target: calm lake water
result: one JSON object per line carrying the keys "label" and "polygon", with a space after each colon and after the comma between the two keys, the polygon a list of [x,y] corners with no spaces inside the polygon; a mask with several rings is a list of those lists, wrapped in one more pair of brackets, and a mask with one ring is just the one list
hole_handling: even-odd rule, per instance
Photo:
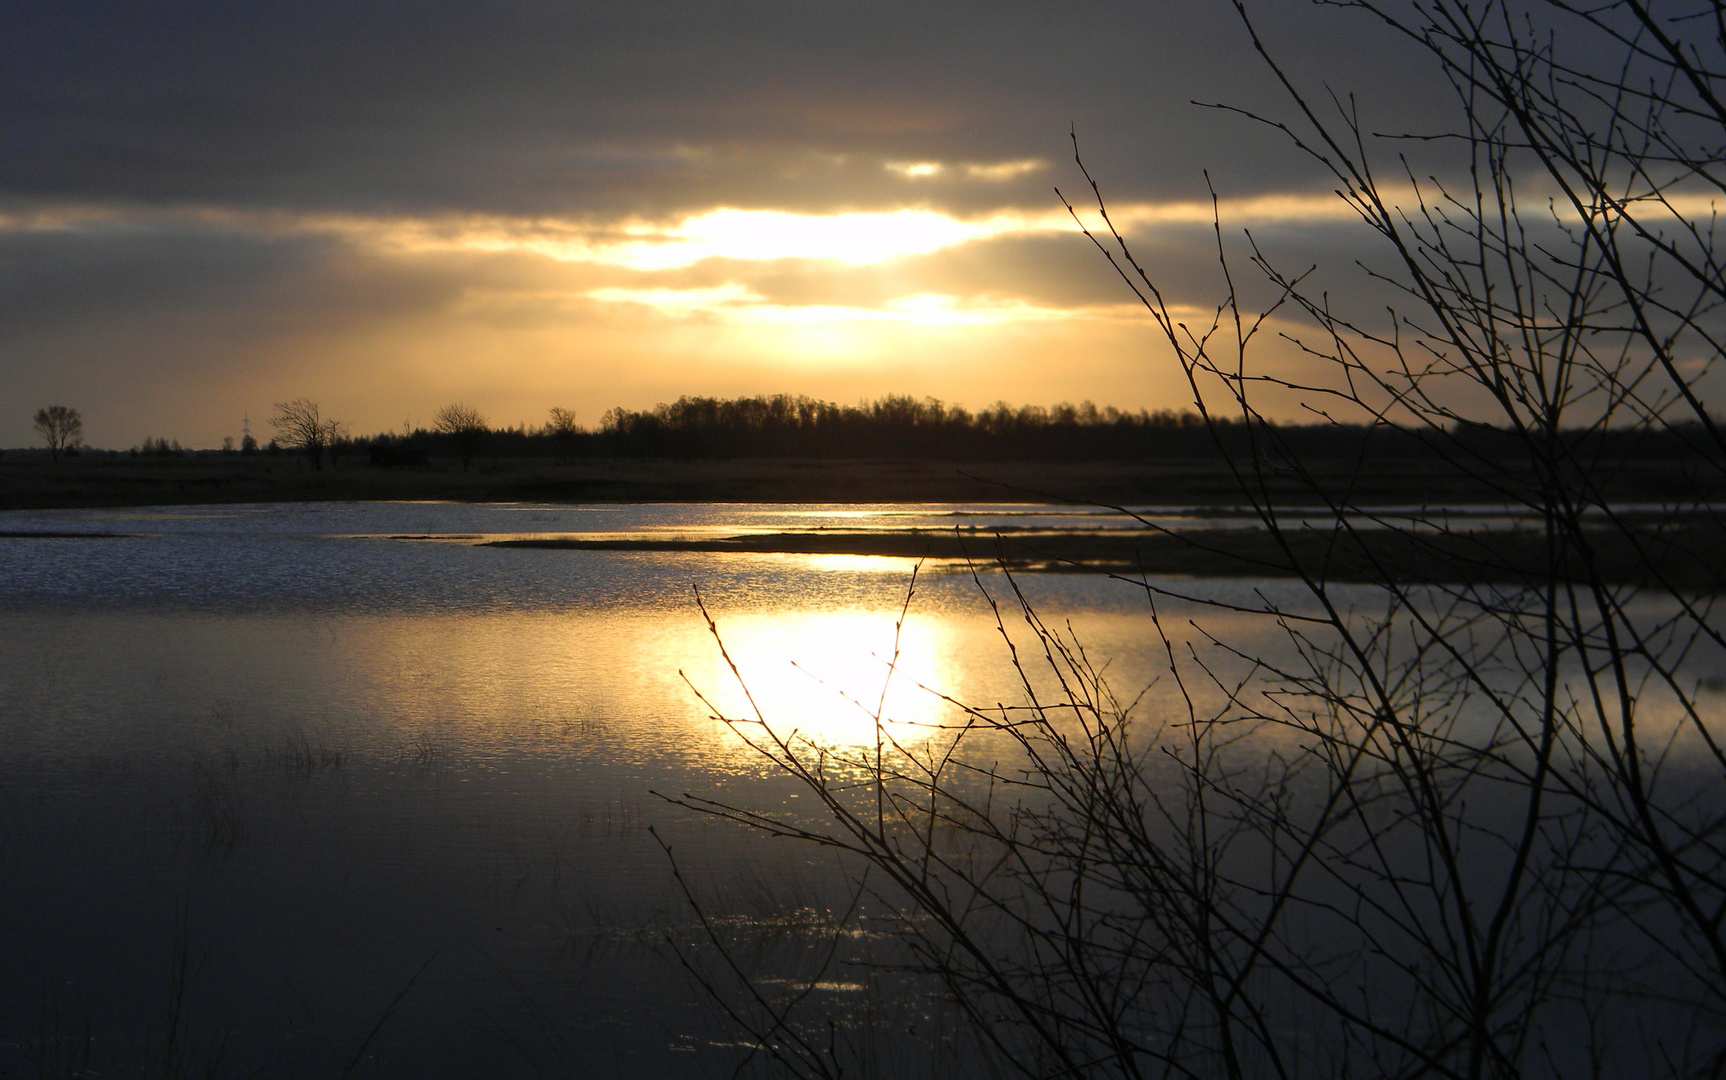
{"label": "calm lake water", "polygon": [[[0,514],[0,531],[123,535],[0,539],[0,1069],[35,1074],[42,1058],[84,1046],[103,1075],[200,1071],[217,1060],[221,1076],[730,1075],[742,1055],[733,1031],[665,944],[695,926],[652,827],[714,910],[770,931],[760,963],[796,966],[818,942],[795,931],[795,915],[844,905],[833,866],[817,851],[774,843],[665,803],[684,792],[794,813],[799,796],[696,699],[691,683],[728,711],[746,706],[694,602],[698,588],[762,710],[831,745],[864,745],[875,729],[858,702],[878,702],[913,564],[892,558],[497,549],[476,540],[537,535],[718,535],[797,528],[1110,527],[1106,516],[1038,507],[482,506],[438,504],[316,504]],[[1017,700],[1017,678],[980,585],[962,565],[925,566],[900,636],[901,674],[887,690],[886,713],[909,731],[952,715],[931,689],[971,703]],[[1069,621],[1124,698],[1151,684],[1161,669],[1145,596],[1127,585],[1085,575],[1033,575],[1020,582],[1049,622]],[[843,973],[823,985],[837,1016],[881,1009],[877,987]],[[1273,626],[1211,611],[1204,628],[1247,648],[1275,649]],[[1215,581],[1204,588],[1222,597],[1294,595],[1287,584]],[[1154,719],[1175,701],[1156,685],[1141,708]],[[1001,575],[983,572],[982,589],[1010,596]],[[1196,612],[1175,605],[1162,613],[1176,627]]]}
{"label": "calm lake water", "polygon": [[[877,701],[913,564],[884,558],[523,550],[476,547],[476,539],[547,534],[705,535],[794,528],[1103,527],[1104,517],[1032,507],[480,506],[438,504],[318,504],[0,514],[0,532],[123,533],[96,538],[0,538],[0,1012],[0,1069],[35,1073],[39,1057],[85,1045],[105,1076],[156,1072],[176,1053],[191,1071],[220,1056],[223,1075],[729,1075],[740,1056],[731,1031],[662,940],[692,923],[651,824],[698,887],[731,915],[769,925],[791,912],[832,905],[833,870],[817,853],[775,844],[668,805],[654,793],[711,795],[765,808],[795,808],[798,794],[707,713],[684,678],[729,709],[743,702],[693,601],[698,587],[763,709],[834,745],[867,741],[874,727],[853,701]],[[977,584],[961,567],[929,567],[920,578],[900,640],[903,675],[888,692],[888,715],[909,723],[939,721],[946,707],[912,680],[965,700],[994,702],[1014,694],[1013,670]],[[1050,616],[1069,617],[1124,689],[1153,678],[1144,598],[1116,583],[1065,574],[1025,582]],[[849,1009],[861,985],[841,979],[829,991]],[[788,964],[809,942],[787,935]]]}

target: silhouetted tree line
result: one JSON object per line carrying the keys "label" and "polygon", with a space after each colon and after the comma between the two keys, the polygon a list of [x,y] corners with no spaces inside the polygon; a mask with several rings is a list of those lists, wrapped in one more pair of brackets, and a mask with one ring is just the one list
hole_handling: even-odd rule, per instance
{"label": "silhouetted tree line", "polygon": [[[1230,454],[1252,454],[1257,438],[1247,423],[1215,418],[1211,430],[1193,411],[1125,411],[1092,403],[1012,406],[1003,402],[975,412],[931,398],[888,396],[852,406],[799,396],[777,395],[728,399],[688,396],[644,410],[609,409],[596,429],[579,428],[561,408],[543,428],[489,428],[478,422],[345,441],[337,450],[366,451],[374,465],[422,466],[434,458],[648,458],[702,460],[742,458],[871,459],[1052,462],[1216,457],[1219,437]],[[1432,452],[1434,437],[1396,428],[1324,423],[1277,426],[1277,446],[1305,457],[1424,456]],[[1700,432],[1680,425],[1658,430],[1577,432],[1576,450],[1616,457],[1680,457],[1692,455]],[[1509,433],[1484,425],[1467,425],[1445,436],[1452,452],[1458,439],[1485,459],[1519,455],[1524,444]]]}
{"label": "silhouetted tree line", "polygon": [[1207,452],[1211,440],[1194,414],[1126,412],[1089,403],[1013,407],[1003,402],[976,412],[935,400],[893,395],[850,407],[804,397],[781,396],[727,399],[688,397],[644,411],[610,410],[595,435],[604,452],[618,456],[682,458],[755,457],[1066,461]]}

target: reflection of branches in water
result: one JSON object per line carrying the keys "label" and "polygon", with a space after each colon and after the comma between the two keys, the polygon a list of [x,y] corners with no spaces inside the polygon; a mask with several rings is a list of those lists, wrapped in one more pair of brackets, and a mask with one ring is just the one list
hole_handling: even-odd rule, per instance
{"label": "reflection of branches in water", "polygon": [[[1295,121],[1265,120],[1329,173],[1393,262],[1366,282],[1397,297],[1382,328],[1313,285],[1316,271],[1287,275],[1249,235],[1246,255],[1273,299],[1249,312],[1219,219],[1214,235],[1224,299],[1204,322],[1180,319],[1123,234],[1074,148],[1103,227],[1085,232],[1153,315],[1264,538],[1302,585],[1301,602],[1220,605],[1271,621],[1284,646],[1249,650],[1168,621],[1172,603],[1208,604],[1197,588],[1141,577],[1174,711],[1160,722],[1138,718],[1146,703],[1117,701],[1071,629],[1047,625],[1009,573],[1001,597],[982,587],[1020,679],[1011,704],[963,707],[963,720],[906,741],[875,706],[876,741],[864,750],[823,745],[756,707],[722,718],[749,748],[818,797],[815,820],[686,795],[680,804],[771,834],[833,849],[870,875],[858,888],[857,921],[889,931],[896,952],[875,962],[919,974],[965,1016],[999,1063],[1029,1075],[1334,1076],[1717,1075],[1726,1062],[1725,728],[1701,684],[1726,647],[1717,610],[1718,554],[1694,546],[1720,519],[1706,494],[1726,469],[1726,440],[1701,402],[1726,340],[1726,273],[1697,193],[1726,191],[1718,149],[1726,139],[1726,27],[1666,17],[1634,0],[1577,10],[1559,2],[1473,8],[1442,1],[1417,9],[1361,3],[1432,54],[1457,91],[1460,155],[1448,179],[1382,181],[1352,99],[1327,119],[1248,31],[1294,107]],[[1358,424],[1434,449],[1436,469],[1492,491],[1529,524],[1515,551],[1477,542],[1441,511],[1384,514],[1356,492],[1374,451],[1365,439],[1352,463],[1312,462],[1266,416],[1292,401],[1323,423]],[[1651,526],[1621,514],[1608,498],[1618,461],[1600,447],[1636,434],[1677,439],[1696,489]],[[1374,564],[1370,588],[1338,586],[1333,562],[1375,558],[1364,531],[1387,528],[1453,571],[1441,583],[1409,585],[1392,565]],[[815,1038],[820,1013],[785,1011],[752,1028],[797,1047],[781,1064],[815,1076],[838,1067]],[[1314,375],[1296,375],[1258,359],[1267,331],[1295,344]],[[1559,195],[1530,215],[1522,198],[1533,174]],[[702,606],[722,658],[741,685],[716,623]],[[1637,572],[1603,563],[1608,544]]]}
{"label": "reflection of branches in water", "polygon": [[769,999],[763,982],[750,976],[739,964],[714,921],[706,914],[673,858],[671,847],[650,827],[653,836],[671,863],[673,877],[699,922],[703,936],[721,962],[723,969],[746,996],[741,1005],[733,1005],[734,995],[723,991],[709,972],[694,961],[690,952],[668,933],[664,938],[682,965],[713,998],[720,1003],[734,1023],[750,1034],[753,1043],[738,1070],[745,1068],[758,1052],[797,1072],[835,1078],[844,1071],[835,1061],[834,1033],[830,1027],[827,1045],[819,1045],[787,1020],[825,981],[867,882],[861,883],[850,905],[836,923],[814,976],[788,997],[777,1001]]}
{"label": "reflection of branches in water", "polygon": [[236,756],[231,751],[222,761],[206,755],[194,755],[191,760],[184,803],[177,799],[170,800],[169,810],[175,844],[194,839],[201,857],[211,861],[223,861],[232,857],[251,838],[250,824],[234,780],[240,764]]}
{"label": "reflection of branches in water", "polygon": [[135,1032],[95,1023],[86,995],[90,972],[77,972],[78,978],[58,978],[44,981],[33,1037],[9,1044],[31,1065],[34,1076],[70,1080],[116,1074],[161,1077],[165,1080],[229,1075],[233,1032],[225,1028],[210,1028],[201,1015],[205,1010],[198,984],[211,963],[209,953],[194,944],[189,906],[182,903],[174,917],[166,985],[147,980],[145,985],[128,987],[129,995],[160,1008],[152,1023]]}
{"label": "reflection of branches in water", "polygon": [[692,921],[667,919],[658,934],[682,969],[720,1011],[717,1027],[738,1031],[740,1056],[733,1073],[835,1077],[853,1075],[903,1078],[953,1075],[961,1060],[979,1066],[989,1061],[965,1035],[952,1004],[931,998],[918,987],[918,976],[884,960],[875,947],[893,942],[893,935],[870,927],[864,912],[872,892],[867,870],[836,892],[840,876],[796,881],[794,907],[752,893],[747,877],[726,888],[697,889],[668,844],[656,834]]}

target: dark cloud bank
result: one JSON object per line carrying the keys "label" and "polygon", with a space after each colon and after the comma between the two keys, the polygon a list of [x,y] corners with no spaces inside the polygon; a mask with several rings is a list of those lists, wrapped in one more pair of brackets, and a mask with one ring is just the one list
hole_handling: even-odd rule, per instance
{"label": "dark cloud bank", "polygon": [[[1202,198],[1206,168],[1226,194],[1313,189],[1322,178],[1276,137],[1245,120],[1190,105],[1193,98],[1277,111],[1283,100],[1228,3],[927,4],[915,3],[564,4],[522,3],[10,3],[0,17],[0,215],[14,215],[0,238],[0,378],[15,400],[69,400],[107,423],[106,445],[176,431],[203,438],[202,413],[266,408],[272,397],[314,392],[340,399],[344,388],[313,350],[346,334],[408,321],[488,284],[480,264],[381,262],[326,235],[280,235],[225,223],[221,215],[553,215],[594,222],[671,217],[720,205],[817,212],[923,205],[961,214],[1053,207],[1051,184],[1074,185],[1066,132],[1075,124],[1112,197],[1127,200]],[[894,271],[762,271],[761,294],[796,301],[853,282],[859,303],[924,288],[1011,294],[1060,306],[1123,299],[1081,242],[1045,238],[952,249]],[[1409,74],[1408,51],[1367,20],[1323,8],[1279,3],[1252,7],[1266,37],[1301,78],[1351,87],[1387,127],[1440,127],[1442,102]],[[1204,230],[1172,229],[1146,243],[1176,280],[1207,273]],[[646,405],[667,386],[571,369],[597,405]],[[115,218],[100,227],[28,227],[16,215],[97,209]],[[478,366],[467,381],[441,375],[414,393],[483,396],[491,391]],[[1003,180],[980,180],[962,167],[1031,160],[1048,163]],[[689,392],[738,387],[737,376],[689,368]],[[942,175],[909,180],[887,163],[947,162]],[[28,441],[27,419],[2,416],[0,445]],[[721,279],[720,269],[660,276],[696,285]],[[1021,393],[1006,385],[977,388],[979,401]],[[1131,385],[1116,376],[1103,389],[1075,386],[1073,398]],[[792,372],[770,389],[803,390]],[[190,223],[161,214],[214,214]],[[380,365],[413,365],[377,352]]]}
{"label": "dark cloud bank", "polygon": [[[1205,166],[1244,187],[1282,185],[1290,159],[1249,129],[1188,105],[1194,98],[1270,108],[1277,95],[1226,2],[1105,4],[729,3],[575,5],[551,3],[40,3],[11,4],[0,53],[0,97],[8,103],[0,140],[0,191],[13,198],[184,201],[374,210],[483,209],[504,212],[638,211],[723,202],[780,206],[903,197],[903,184],[878,168],[883,158],[993,161],[1061,154],[1068,124],[1077,122],[1117,188],[1135,194],[1192,193]],[[1386,36],[1362,19],[1285,3],[1257,12],[1269,37],[1298,70],[1343,81],[1400,115],[1408,108]]]}

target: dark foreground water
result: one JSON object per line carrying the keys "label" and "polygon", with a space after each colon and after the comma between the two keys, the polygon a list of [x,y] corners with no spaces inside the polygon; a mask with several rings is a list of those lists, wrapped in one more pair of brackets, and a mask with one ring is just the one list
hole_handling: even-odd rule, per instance
{"label": "dark foreground water", "polygon": [[[773,843],[668,805],[654,793],[715,795],[762,808],[796,808],[797,789],[774,775],[695,699],[684,677],[729,709],[743,702],[693,601],[699,587],[761,706],[834,746],[872,739],[873,724],[854,701],[877,701],[912,565],[904,560],[840,557],[679,555],[487,549],[476,538],[541,534],[693,535],[838,524],[850,529],[963,524],[1107,524],[1028,508],[497,507],[382,503],[0,514],[0,530],[126,534],[103,538],[0,538],[0,1072],[263,1076],[729,1075],[742,1055],[735,1032],[675,958],[695,926],[652,825],[706,902],[753,936],[760,971],[794,973],[822,940],[807,928],[842,899],[835,869],[817,852]],[[967,700],[998,701],[1014,684],[995,623],[968,572],[927,566],[901,637],[903,675],[888,691],[888,715],[908,725],[940,721],[945,707],[912,679]],[[1060,576],[1027,583],[1052,614],[1072,618],[1124,687],[1152,677],[1142,595],[1094,578]],[[887,1025],[878,982],[841,971],[822,983],[835,1014]]]}
{"label": "dark foreground water", "polygon": [[[739,1033],[678,957],[713,977],[715,958],[672,872],[672,858],[749,973],[766,985],[803,980],[876,1076],[978,1073],[946,1017],[864,964],[821,969],[834,913],[847,906],[846,875],[818,850],[763,838],[666,803],[684,792],[796,817],[808,794],[774,773],[697,699],[691,684],[727,712],[749,707],[694,602],[697,587],[763,713],[827,747],[867,746],[896,643],[901,665],[884,698],[886,714],[906,741],[954,716],[937,692],[981,705],[1019,699],[1018,679],[985,594],[1011,596],[1001,575],[950,564],[925,566],[896,642],[913,564],[875,557],[672,554],[484,548],[479,539],[537,535],[719,535],[786,528],[1109,527],[1106,516],[1029,507],[488,506],[377,503],[0,514],[0,531],[124,534],[0,540],[0,1076],[730,1076],[747,1055]],[[1020,581],[1049,623],[1069,624],[1124,699],[1149,686],[1138,712],[1153,722],[1178,710],[1142,590],[1087,575],[1041,575]],[[1269,622],[1165,602],[1164,627],[1204,645],[1188,618],[1251,655],[1276,656],[1282,638]],[[1241,603],[1295,596],[1287,582],[1181,583]],[[848,941],[845,958],[867,957],[868,941]],[[1699,654],[1699,678],[1721,665]]]}

